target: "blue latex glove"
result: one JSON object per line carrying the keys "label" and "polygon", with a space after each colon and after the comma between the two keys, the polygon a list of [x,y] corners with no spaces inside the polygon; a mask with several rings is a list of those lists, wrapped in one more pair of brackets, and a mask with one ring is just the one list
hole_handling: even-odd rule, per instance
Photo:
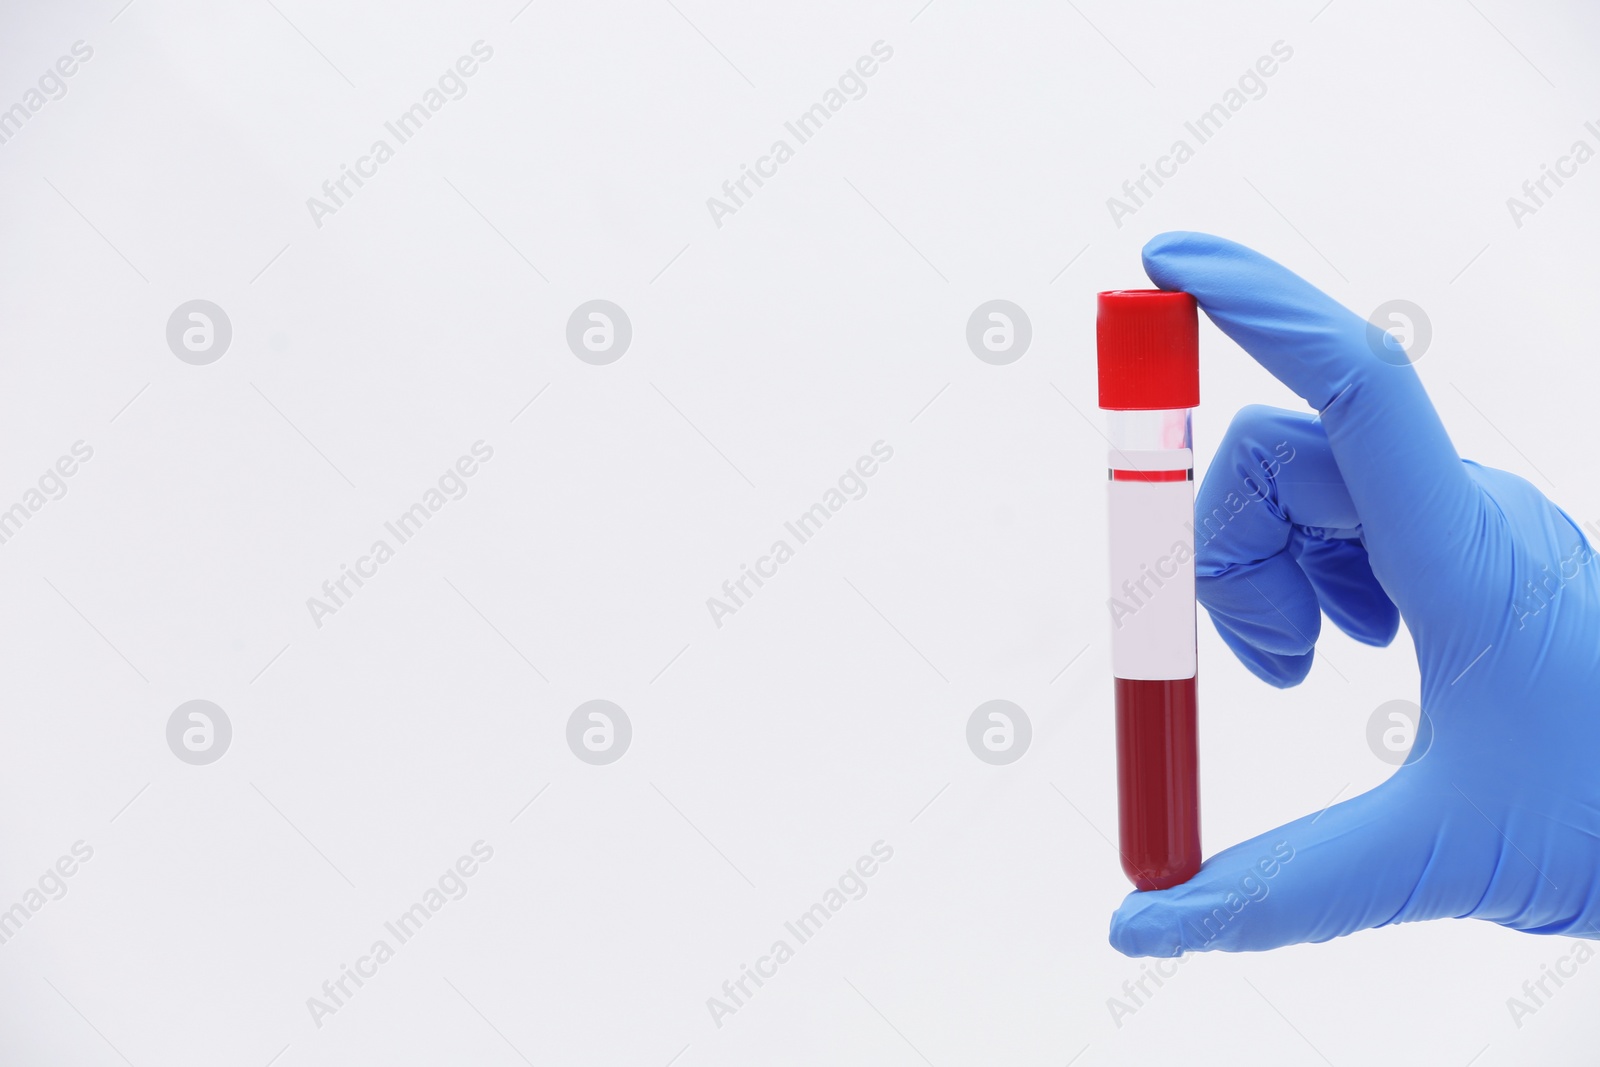
{"label": "blue latex glove", "polygon": [[[1600,936],[1600,583],[1600,565],[1576,523],[1521,477],[1459,459],[1412,366],[1378,358],[1385,336],[1296,275],[1243,246],[1208,235],[1178,232],[1159,235],[1144,248],[1144,267],[1158,286],[1191,292],[1212,321],[1314,409],[1317,416],[1254,406],[1238,413],[1197,495],[1197,592],[1225,641],[1252,672],[1275,686],[1292,686],[1306,677],[1323,613],[1357,641],[1387,645],[1403,618],[1415,641],[1424,718],[1409,760],[1378,788],[1218,853],[1186,885],[1128,896],[1111,920],[1111,944],[1128,955],[1169,956],[1197,950],[1249,951],[1327,939],[1397,922],[1469,916],[1534,933]],[[1209,730],[1241,729],[1213,718]]]}

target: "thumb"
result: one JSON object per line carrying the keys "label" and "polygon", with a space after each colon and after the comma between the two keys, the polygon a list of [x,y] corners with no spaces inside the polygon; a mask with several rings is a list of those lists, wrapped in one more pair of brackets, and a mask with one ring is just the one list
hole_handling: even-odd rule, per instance
{"label": "thumb", "polygon": [[1440,830],[1427,797],[1411,797],[1407,768],[1375,789],[1213,855],[1191,881],[1167,890],[1131,893],[1112,917],[1110,943],[1125,955],[1171,957],[1194,951],[1259,951],[1302,942],[1317,942],[1389,923],[1469,913],[1485,887],[1475,879],[1430,877]]}

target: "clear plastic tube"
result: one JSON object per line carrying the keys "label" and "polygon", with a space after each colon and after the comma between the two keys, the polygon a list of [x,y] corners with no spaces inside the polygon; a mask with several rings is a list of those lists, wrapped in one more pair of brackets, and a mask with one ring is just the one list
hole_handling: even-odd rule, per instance
{"label": "clear plastic tube", "polygon": [[1112,652],[1116,705],[1120,843],[1124,871],[1139,890],[1162,889],[1187,881],[1200,867],[1193,519],[1193,461],[1190,409],[1109,410],[1108,507],[1110,524]]}

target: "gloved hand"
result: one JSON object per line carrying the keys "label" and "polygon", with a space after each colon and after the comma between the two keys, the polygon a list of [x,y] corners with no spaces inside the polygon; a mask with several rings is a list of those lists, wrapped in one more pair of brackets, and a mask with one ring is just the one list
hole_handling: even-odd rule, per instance
{"label": "gloved hand", "polygon": [[[1417,647],[1424,718],[1408,761],[1378,788],[1213,855],[1191,881],[1168,890],[1131,893],[1112,917],[1110,943],[1128,956],[1173,956],[1195,950],[1251,951],[1329,939],[1372,927],[1446,917],[1473,917],[1534,933],[1600,937],[1600,563],[1576,523],[1522,477],[1459,459],[1412,366],[1377,355],[1390,339],[1302,279],[1249,249],[1214,236],[1177,232],[1157,236],[1144,249],[1145,270],[1158,286],[1191,292],[1212,321],[1314,409],[1316,416],[1254,406],[1237,414],[1197,495],[1196,592],[1227,644],[1253,673],[1279,687],[1300,683],[1310,668],[1322,612],[1350,636],[1372,645],[1388,644],[1403,618]],[[1212,718],[1210,730],[1243,730],[1239,724]]]}

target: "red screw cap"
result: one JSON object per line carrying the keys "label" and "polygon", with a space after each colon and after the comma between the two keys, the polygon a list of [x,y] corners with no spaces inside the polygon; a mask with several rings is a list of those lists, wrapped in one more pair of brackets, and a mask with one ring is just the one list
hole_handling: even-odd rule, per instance
{"label": "red screw cap", "polygon": [[1197,302],[1186,292],[1159,290],[1117,290],[1098,293],[1097,320],[1099,407],[1111,410],[1151,410],[1193,408],[1199,403]]}

